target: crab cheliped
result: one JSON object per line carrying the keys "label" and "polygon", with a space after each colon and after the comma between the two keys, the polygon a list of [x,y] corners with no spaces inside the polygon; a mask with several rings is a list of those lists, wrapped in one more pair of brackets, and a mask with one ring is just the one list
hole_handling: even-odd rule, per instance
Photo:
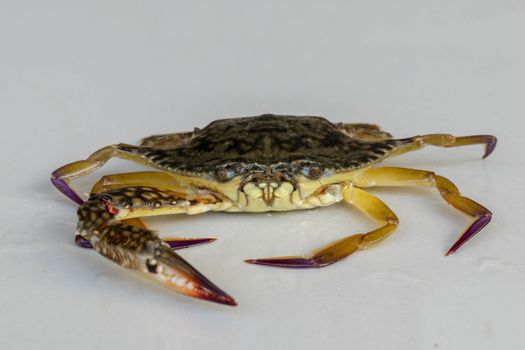
{"label": "crab cheliped", "polygon": [[[383,160],[428,146],[453,147],[478,144],[486,145],[484,158],[491,154],[498,140],[492,134],[456,137],[449,134],[433,134],[396,139],[375,125],[365,124],[332,123],[321,117],[262,115],[261,116],[218,120],[201,129],[188,132],[152,136],[144,139],[140,146],[117,144],[101,148],[86,159],[68,164],[52,172],[51,182],[64,194],[79,205],[76,243],[82,247],[93,248],[103,256],[124,267],[144,272],[170,288],[185,295],[229,305],[236,305],[235,300],[211,282],[173,250],[213,241],[213,239],[160,238],[141,221],[141,217],[169,214],[196,214],[208,211],[245,212],[285,211],[328,206],[342,201],[352,205],[379,223],[380,227],[367,233],[353,234],[321,248],[306,256],[293,256],[245,260],[249,263],[290,268],[315,268],[329,265],[385,239],[400,223],[395,213],[377,197],[367,192],[365,188],[377,186],[414,186],[435,188],[446,202],[469,217],[473,221],[445,255],[453,253],[489,223],[492,213],[480,204],[462,195],[451,181],[431,171],[394,167],[375,167]],[[153,171],[126,173],[104,176],[95,184],[86,202],[70,186],[70,181],[98,169],[112,157],[127,159],[158,169]]]}

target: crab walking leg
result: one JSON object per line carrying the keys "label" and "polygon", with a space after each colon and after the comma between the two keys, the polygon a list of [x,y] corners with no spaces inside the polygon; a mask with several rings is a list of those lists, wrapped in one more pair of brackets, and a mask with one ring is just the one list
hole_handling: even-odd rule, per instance
{"label": "crab walking leg", "polygon": [[[70,186],[70,182],[75,179],[89,174],[104,165],[110,158],[115,157],[131,160],[145,165],[148,162],[139,156],[128,151],[130,149],[136,148],[136,146],[121,144],[116,145],[112,145],[102,148],[91,155],[85,160],[76,161],[63,166],[52,172],[51,181],[56,188],[69,198],[79,205],[83,204],[84,201],[79,196]],[[168,174],[156,173],[162,180],[162,176],[169,176]]]}
{"label": "crab walking leg", "polygon": [[176,181],[174,177],[166,173],[154,171],[143,171],[139,172],[133,172],[108,175],[103,176],[100,180],[98,180],[92,188],[90,193],[99,193],[113,189],[134,186],[145,186],[158,187],[177,191],[181,190],[181,184]]}
{"label": "crab walking leg", "polygon": [[489,210],[476,202],[466,197],[461,196],[460,192],[456,186],[447,179],[430,171],[419,170],[404,168],[385,167],[383,168],[373,168],[366,171],[356,179],[354,183],[358,186],[362,187],[381,186],[409,186],[432,187],[437,189],[444,200],[458,210],[471,217],[473,221],[459,238],[448,251],[446,255],[449,255],[455,252],[464,244],[486,226],[491,220],[492,214]]}
{"label": "crab walking leg", "polygon": [[427,134],[429,135],[416,136],[406,139],[401,140],[407,143],[392,153],[391,156],[397,156],[412,151],[418,150],[428,145],[430,145],[448,148],[449,147],[455,147],[479,144],[485,145],[485,151],[483,157],[484,158],[488,157],[495,149],[497,142],[497,138],[492,135],[477,135],[457,137],[449,134]]}
{"label": "crab walking leg", "polygon": [[79,222],[77,228],[77,234],[89,241],[97,252],[121,266],[146,273],[171,289],[186,295],[228,305],[236,305],[234,299],[211,282],[175,252],[152,231],[139,226],[129,225],[120,221],[129,218],[155,215],[185,213],[194,214],[215,208],[219,204],[218,200],[213,198],[192,196],[182,193],[150,187],[137,187],[117,189],[94,195],[78,209]]}
{"label": "crab walking leg", "polygon": [[323,267],[334,263],[344,258],[358,250],[364,249],[384,239],[397,228],[399,221],[394,212],[384,203],[379,199],[371,194],[361,189],[347,185],[343,191],[343,199],[348,203],[353,205],[361,211],[380,223],[382,227],[364,234],[355,234],[334,242],[316,251],[311,255],[307,257],[295,256],[245,260],[246,262],[254,264],[293,268],[314,268]]}

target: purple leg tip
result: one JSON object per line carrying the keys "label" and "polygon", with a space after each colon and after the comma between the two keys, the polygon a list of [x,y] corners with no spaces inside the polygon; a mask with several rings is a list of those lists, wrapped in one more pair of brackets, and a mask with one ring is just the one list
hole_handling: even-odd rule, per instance
{"label": "purple leg tip", "polygon": [[86,239],[80,235],[76,235],[75,238],[75,243],[80,247],[89,249],[93,248],[92,244]]}
{"label": "purple leg tip", "polygon": [[82,205],[84,202],[69,186],[64,180],[54,174],[53,174],[51,178],[51,181],[56,188],[65,195],[79,205]]}
{"label": "purple leg tip", "polygon": [[269,266],[291,268],[316,268],[321,267],[327,265],[319,262],[313,259],[309,259],[303,258],[298,257],[298,258],[291,257],[289,258],[278,258],[256,259],[249,259],[244,261],[251,264],[253,264]]}
{"label": "purple leg tip", "polygon": [[449,250],[446,255],[446,256],[450,255],[454,253],[463,245],[480,231],[490,222],[492,217],[491,214],[487,214],[478,218],[466,231],[458,240]]}
{"label": "purple leg tip", "polygon": [[172,240],[165,240],[165,244],[166,242],[172,249],[176,250],[191,247],[197,245],[203,244],[210,243],[216,240],[215,238],[198,238],[196,239]]}
{"label": "purple leg tip", "polygon": [[487,142],[485,150],[485,155],[484,153],[483,159],[488,157],[494,150],[497,144],[497,138],[494,136],[489,136],[488,142]]}

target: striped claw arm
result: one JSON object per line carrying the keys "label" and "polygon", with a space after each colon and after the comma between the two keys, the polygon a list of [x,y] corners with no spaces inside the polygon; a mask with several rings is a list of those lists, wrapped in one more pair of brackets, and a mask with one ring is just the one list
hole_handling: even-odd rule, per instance
{"label": "striped claw arm", "polygon": [[169,244],[163,241],[152,231],[142,227],[121,222],[119,220],[127,218],[165,213],[178,213],[187,212],[196,206],[201,206],[211,208],[214,204],[210,199],[188,198],[188,195],[171,191],[147,187],[128,187],[94,195],[78,209],[78,218],[77,235],[78,239],[87,241],[99,253],[110,260],[124,267],[140,271],[149,275],[170,289],[188,296],[233,306],[237,304],[235,300],[210,281],[174,251]]}

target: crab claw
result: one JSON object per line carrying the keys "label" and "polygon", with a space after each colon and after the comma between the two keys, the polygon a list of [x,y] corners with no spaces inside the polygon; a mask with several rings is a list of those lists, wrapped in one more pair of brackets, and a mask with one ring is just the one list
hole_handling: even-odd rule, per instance
{"label": "crab claw", "polygon": [[91,242],[97,252],[122,266],[147,273],[152,277],[170,289],[187,296],[232,306],[237,305],[233,298],[210,281],[166,244],[159,239],[152,241],[146,242],[144,248],[128,249],[106,242],[102,240]]}
{"label": "crab claw", "polygon": [[[115,221],[115,208],[110,205],[105,196],[95,195],[78,209],[77,241],[81,246],[88,247],[88,243],[101,255],[117,264],[127,268],[139,271],[147,274],[169,288],[185,295],[218,303],[233,306],[237,305],[235,300],[205,277],[174,251],[169,244],[161,240],[155,232],[143,227],[123,222]],[[199,243],[204,242],[200,238]]]}
{"label": "crab claw", "polygon": [[103,238],[91,242],[97,252],[120,265],[129,268],[147,273],[152,277],[170,289],[187,296],[232,306],[237,305],[233,298],[210,281],[166,244],[159,239],[147,242],[143,247],[138,247],[134,249],[125,248],[120,245],[111,244]]}
{"label": "crab claw", "polygon": [[153,274],[155,278],[164,285],[173,290],[188,296],[231,306],[236,306],[237,304],[233,298],[210,281],[197,270],[177,254],[173,252],[170,248],[163,246],[156,250],[153,258],[146,260],[146,265],[149,272]]}
{"label": "crab claw", "polygon": [[[192,297],[211,301],[222,304],[234,306],[237,305],[234,299],[210,281],[180,256],[171,250],[186,248],[194,245],[208,243],[216,240],[212,238],[199,238],[195,239],[189,239],[164,241],[170,247],[162,246],[156,250],[153,258],[147,258],[145,261],[146,271],[154,275],[154,278],[167,287],[181,293]],[[76,235],[75,240],[76,244],[83,248],[93,248],[91,242],[80,235]]]}

